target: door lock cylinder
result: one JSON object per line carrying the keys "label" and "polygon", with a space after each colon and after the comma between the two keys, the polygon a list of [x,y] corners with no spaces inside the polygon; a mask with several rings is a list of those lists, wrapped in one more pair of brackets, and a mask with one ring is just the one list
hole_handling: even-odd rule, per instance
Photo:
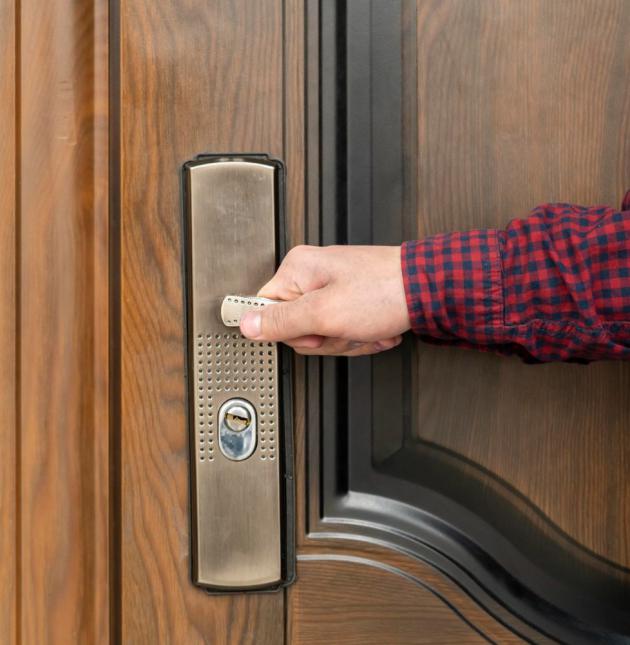
{"label": "door lock cylinder", "polygon": [[254,408],[247,400],[236,398],[225,402],[219,410],[218,422],[219,432],[219,447],[224,456],[234,461],[242,461],[251,456],[256,446],[256,414]]}

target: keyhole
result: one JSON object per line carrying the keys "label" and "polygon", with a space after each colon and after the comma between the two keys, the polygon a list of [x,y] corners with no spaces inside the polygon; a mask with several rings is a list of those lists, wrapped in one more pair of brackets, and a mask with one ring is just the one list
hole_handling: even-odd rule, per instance
{"label": "keyhole", "polygon": [[238,405],[233,405],[226,411],[225,418],[225,423],[229,429],[235,432],[241,432],[247,429],[251,422],[251,416],[248,410],[242,406]]}

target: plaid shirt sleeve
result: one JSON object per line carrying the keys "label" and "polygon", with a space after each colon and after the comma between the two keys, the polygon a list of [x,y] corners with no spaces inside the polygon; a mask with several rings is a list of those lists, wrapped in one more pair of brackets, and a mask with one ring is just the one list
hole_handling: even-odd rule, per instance
{"label": "plaid shirt sleeve", "polygon": [[566,361],[583,363],[604,359],[630,359],[630,194],[628,190],[619,212],[608,206],[585,207],[563,203],[539,205],[526,218],[513,220],[503,229],[487,229],[436,235],[421,240],[404,242],[401,248],[401,259],[408,310],[413,331],[428,342],[481,349],[507,355],[516,353],[526,362]]}

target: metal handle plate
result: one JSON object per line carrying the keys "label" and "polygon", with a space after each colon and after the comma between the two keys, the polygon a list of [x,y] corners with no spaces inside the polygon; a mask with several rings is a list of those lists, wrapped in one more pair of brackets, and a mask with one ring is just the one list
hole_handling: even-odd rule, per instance
{"label": "metal handle plate", "polygon": [[254,292],[272,276],[277,264],[277,242],[282,211],[283,165],[264,156],[214,156],[200,157],[184,165],[185,215],[185,248],[188,349],[188,391],[191,467],[192,582],[217,592],[279,587],[292,579],[288,511],[287,478],[289,434],[280,401],[281,378],[278,347],[273,343],[251,341],[224,324],[220,310],[225,294]]}

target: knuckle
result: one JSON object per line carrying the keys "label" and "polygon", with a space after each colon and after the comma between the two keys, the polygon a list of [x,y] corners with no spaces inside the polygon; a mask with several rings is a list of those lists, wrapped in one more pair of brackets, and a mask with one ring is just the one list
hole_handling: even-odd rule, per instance
{"label": "knuckle", "polygon": [[302,244],[293,247],[289,250],[287,254],[286,259],[295,260],[303,257],[305,253],[307,253],[308,246]]}
{"label": "knuckle", "polygon": [[300,244],[291,248],[287,254],[285,259],[292,263],[294,262],[298,263],[302,263],[311,258],[323,249],[319,247],[305,244]]}
{"label": "knuckle", "polygon": [[266,313],[268,313],[268,324],[265,333],[276,335],[282,330],[285,325],[286,315],[283,307],[276,305],[267,308]]}
{"label": "knuckle", "polygon": [[265,332],[266,335],[272,336],[274,340],[284,340],[294,336],[292,325],[292,303],[285,303],[270,306],[266,308],[269,314],[269,324]]}
{"label": "knuckle", "polygon": [[304,309],[304,313],[309,323],[310,331],[309,333],[318,334],[328,336],[325,332],[326,322],[326,317],[323,311],[322,303],[318,300],[314,300],[310,299],[305,302]]}

